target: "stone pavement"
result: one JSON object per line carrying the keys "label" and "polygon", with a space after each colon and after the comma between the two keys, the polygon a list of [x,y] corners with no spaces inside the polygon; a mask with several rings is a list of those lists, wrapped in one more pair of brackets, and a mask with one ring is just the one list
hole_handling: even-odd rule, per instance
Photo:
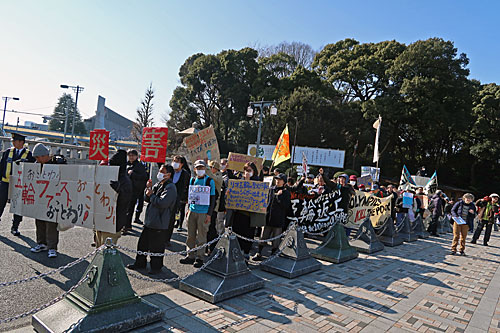
{"label": "stone pavement", "polygon": [[212,305],[176,289],[144,297],[165,311],[164,321],[133,331],[138,333],[171,332],[336,332],[500,332],[500,305],[498,301],[500,293],[500,237],[495,231],[489,247],[467,244],[467,257],[449,255],[451,235],[408,243],[371,255],[361,255],[358,259],[337,265],[323,262],[323,268],[319,271],[291,280],[256,269],[252,271],[267,280],[265,288]]}

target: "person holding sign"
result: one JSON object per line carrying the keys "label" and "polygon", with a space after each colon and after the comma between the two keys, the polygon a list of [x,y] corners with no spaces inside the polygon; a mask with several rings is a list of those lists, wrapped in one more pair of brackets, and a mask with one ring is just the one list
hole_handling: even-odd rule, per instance
{"label": "person holding sign", "polygon": [[[157,175],[158,182],[153,186],[151,180],[148,180],[145,193],[145,201],[149,203],[147,207],[145,216],[144,227],[139,238],[137,246],[138,251],[157,253],[163,254],[165,250],[165,239],[167,230],[171,222],[171,215],[175,213],[175,207],[177,199],[177,192],[176,187],[172,181],[174,171],[173,166],[162,164]],[[150,274],[156,274],[160,273],[163,266],[163,256],[151,256],[150,261]],[[147,256],[138,254],[134,263],[127,266],[128,268],[133,270],[145,268],[147,264]]]}
{"label": "person holding sign", "polygon": [[463,195],[462,199],[455,204],[451,210],[451,214],[454,221],[453,226],[453,240],[451,248],[451,254],[455,255],[457,251],[457,246],[460,239],[460,246],[459,250],[461,255],[465,255],[465,249],[466,237],[469,230],[472,230],[475,216],[476,214],[476,208],[473,202],[474,197],[471,193],[467,193]]}
{"label": "person holding sign", "polygon": [[[2,215],[8,200],[9,190],[9,181],[12,174],[13,166],[14,161],[18,163],[23,161],[32,162],[36,160],[32,157],[32,153],[28,149],[24,147],[25,143],[25,136],[16,133],[12,133],[12,143],[13,147],[4,151],[0,163],[0,175],[1,179],[0,184],[0,217]],[[20,232],[18,230],[19,225],[22,220],[22,216],[14,214],[12,223],[11,232],[14,236],[20,236]]]}
{"label": "person holding sign", "polygon": [[[188,236],[186,242],[188,249],[191,249],[206,243],[207,239],[207,234],[215,204],[215,184],[213,180],[206,175],[206,163],[202,160],[197,160],[194,165],[196,176],[191,178],[190,182],[188,198],[189,208],[187,215],[188,231]],[[199,249],[196,253],[190,252],[188,256],[180,260],[181,264],[194,264],[194,267],[198,268],[202,266],[205,249]]]}
{"label": "person holding sign", "polygon": [[471,243],[475,244],[477,240],[480,236],[484,227],[486,226],[485,234],[483,240],[483,245],[488,247],[488,242],[490,238],[491,233],[495,218],[495,216],[499,214],[499,195],[495,193],[491,194],[491,195],[477,201],[476,204],[479,209],[478,217],[479,221]]}
{"label": "person holding sign", "polygon": [[[37,245],[31,248],[31,252],[36,253],[48,251],[48,257],[53,258],[57,257],[57,247],[59,239],[58,223],[46,221],[43,220],[35,219],[36,231],[36,239]],[[33,156],[36,160],[36,163],[42,164],[42,169],[44,164],[66,164],[66,160],[62,157],[58,156],[51,157],[49,154],[49,149],[41,143],[39,143],[34,147]]]}

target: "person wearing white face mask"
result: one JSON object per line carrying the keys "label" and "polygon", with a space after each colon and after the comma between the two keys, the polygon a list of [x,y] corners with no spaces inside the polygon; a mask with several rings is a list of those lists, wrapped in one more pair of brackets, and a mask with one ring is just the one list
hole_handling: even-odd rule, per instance
{"label": "person wearing white face mask", "polygon": [[186,231],[182,227],[183,222],[185,214],[185,209],[187,201],[190,176],[190,172],[186,170],[186,166],[185,165],[187,161],[181,156],[178,155],[173,158],[171,165],[174,170],[174,174],[172,180],[176,187],[177,191],[177,200],[175,210],[175,214],[172,214],[171,218],[171,222],[167,231],[165,242],[165,246],[168,247],[172,244],[170,242],[173,231],[176,226],[176,214],[179,213],[179,221],[177,225],[178,229],[177,232]]}
{"label": "person wearing white face mask", "polygon": [[[206,175],[206,163],[202,160],[197,160],[194,165],[196,177],[192,177],[189,183],[190,187],[190,191],[193,195],[190,199],[187,217],[188,231],[188,236],[186,242],[188,249],[191,249],[206,243],[207,239],[207,234],[210,224],[211,218],[215,205],[215,181]],[[203,265],[203,261],[205,249],[199,249],[196,253],[190,252],[188,256],[179,261],[183,264],[193,264],[197,269]]]}
{"label": "person wearing white face mask", "polygon": [[[138,241],[137,250],[139,251],[157,253],[164,253],[165,248],[164,243],[165,235],[171,220],[170,216],[175,213],[175,204],[177,200],[177,192],[176,187],[172,182],[172,175],[175,173],[171,165],[162,165],[157,175],[158,183],[153,186],[151,180],[148,181],[145,193],[145,201],[149,203],[146,210],[144,227]],[[150,261],[150,274],[159,274],[163,265],[163,257],[159,256],[151,256]],[[148,258],[144,255],[137,255],[134,263],[127,266],[130,269],[136,270],[146,268]]]}

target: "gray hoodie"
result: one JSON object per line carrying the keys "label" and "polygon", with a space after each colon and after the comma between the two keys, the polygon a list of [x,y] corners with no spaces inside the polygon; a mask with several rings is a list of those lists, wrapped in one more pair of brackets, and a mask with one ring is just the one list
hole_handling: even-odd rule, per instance
{"label": "gray hoodie", "polygon": [[149,204],[146,210],[144,226],[153,229],[160,229],[164,230],[168,228],[170,220],[171,214],[175,214],[174,210],[177,197],[177,192],[175,184],[174,185],[170,179],[164,183],[158,183],[153,186],[153,194],[149,197],[145,195],[145,201],[149,203]]}

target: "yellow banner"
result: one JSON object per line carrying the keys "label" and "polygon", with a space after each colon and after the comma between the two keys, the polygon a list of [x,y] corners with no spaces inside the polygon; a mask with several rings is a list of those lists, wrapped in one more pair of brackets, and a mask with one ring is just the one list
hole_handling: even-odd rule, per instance
{"label": "yellow banner", "polygon": [[360,191],[355,191],[355,195],[352,196],[349,204],[348,219],[347,227],[356,228],[369,216],[373,227],[379,227],[391,213],[391,197],[383,198],[379,198],[369,193]]}

